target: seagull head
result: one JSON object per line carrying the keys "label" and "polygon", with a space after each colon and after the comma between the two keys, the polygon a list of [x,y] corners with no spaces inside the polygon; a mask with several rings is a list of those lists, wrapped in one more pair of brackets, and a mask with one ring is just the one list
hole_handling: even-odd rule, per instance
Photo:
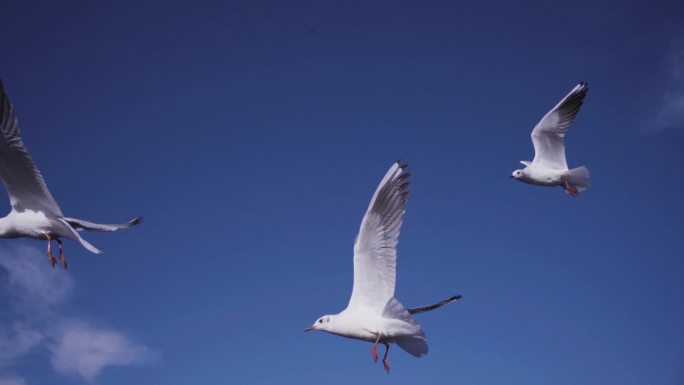
{"label": "seagull head", "polygon": [[522,169],[518,169],[514,171],[513,172],[509,178],[518,179],[524,176],[524,172]]}
{"label": "seagull head", "polygon": [[317,330],[325,331],[329,330],[330,322],[333,316],[331,315],[326,315],[319,318],[310,326],[304,329],[304,331],[308,331]]}

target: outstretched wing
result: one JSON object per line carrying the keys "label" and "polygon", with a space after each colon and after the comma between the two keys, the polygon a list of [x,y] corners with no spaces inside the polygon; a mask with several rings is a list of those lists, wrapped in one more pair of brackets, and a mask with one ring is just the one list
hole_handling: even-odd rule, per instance
{"label": "outstretched wing", "polygon": [[62,216],[61,210],[49,191],[40,172],[32,160],[21,139],[18,123],[14,110],[0,80],[0,177],[8,192],[12,208],[17,211],[32,210],[39,211],[56,216]]}
{"label": "outstretched wing", "polygon": [[409,184],[408,179],[411,174],[405,173],[407,165],[396,162],[389,169],[375,192],[362,222],[354,247],[354,280],[353,289],[348,308],[354,308],[363,307],[381,314],[389,300],[393,298],[395,288],[396,272],[396,248],[406,204]]}
{"label": "outstretched wing", "polygon": [[582,82],[577,85],[551,110],[545,115],[532,131],[531,135],[535,151],[535,155],[533,164],[555,169],[564,170],[568,170],[565,154],[564,137],[569,127],[574,120],[582,104],[588,90],[587,83]]}
{"label": "outstretched wing", "polygon": [[108,232],[112,232],[124,228],[129,228],[139,224],[143,221],[143,217],[138,216],[126,223],[120,224],[100,224],[80,219],[64,217],[63,219],[67,221],[69,225],[78,231],[85,230],[91,231]]}
{"label": "outstretched wing", "polygon": [[411,314],[415,314],[434,310],[442,307],[452,303],[462,298],[462,295],[455,295],[445,300],[435,304],[418,307],[412,308],[408,308],[407,311]]}

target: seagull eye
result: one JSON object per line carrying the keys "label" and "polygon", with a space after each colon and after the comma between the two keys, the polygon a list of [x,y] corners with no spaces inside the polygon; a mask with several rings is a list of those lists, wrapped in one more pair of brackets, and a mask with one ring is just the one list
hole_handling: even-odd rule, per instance
{"label": "seagull eye", "polygon": [[318,322],[321,323],[324,321],[321,319],[320,318]]}

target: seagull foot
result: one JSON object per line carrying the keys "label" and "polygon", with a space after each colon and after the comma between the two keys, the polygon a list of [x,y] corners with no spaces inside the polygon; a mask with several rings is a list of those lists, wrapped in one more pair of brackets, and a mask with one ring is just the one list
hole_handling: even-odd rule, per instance
{"label": "seagull foot", "polygon": [[568,182],[569,181],[565,178],[561,178],[562,184],[562,186],[567,194],[571,196],[576,196],[579,194],[579,190],[574,186]]}
{"label": "seagull foot", "polygon": [[59,248],[60,260],[64,268],[65,269],[66,269],[68,264],[67,261],[66,257],[64,256],[62,242],[60,239],[57,239],[58,246]]}
{"label": "seagull foot", "polygon": [[371,353],[374,363],[378,364],[377,363],[378,357],[377,348],[378,344],[380,341],[382,335],[380,334],[382,333],[378,333],[375,341],[371,348]]}
{"label": "seagull foot", "polygon": [[50,233],[45,233],[45,235],[47,242],[47,248],[46,252],[49,262],[52,266],[54,268],[56,267],[57,261],[53,253],[52,252],[51,242],[52,240],[49,234]]}
{"label": "seagull foot", "polygon": [[385,370],[387,374],[390,374],[391,367],[388,359],[388,355],[390,346],[389,343],[385,342],[384,344],[386,349],[383,358],[383,365]]}
{"label": "seagull foot", "polygon": [[53,252],[48,252],[47,254],[49,262],[54,269],[56,265],[57,264],[57,260],[53,254],[51,253]]}

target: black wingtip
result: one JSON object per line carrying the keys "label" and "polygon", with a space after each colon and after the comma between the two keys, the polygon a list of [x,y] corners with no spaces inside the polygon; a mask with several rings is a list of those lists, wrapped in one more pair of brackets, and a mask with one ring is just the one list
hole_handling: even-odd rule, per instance
{"label": "black wingtip", "polygon": [[397,164],[400,169],[405,170],[409,165],[406,163],[401,160],[403,159],[399,159],[394,163]]}
{"label": "black wingtip", "polygon": [[462,295],[458,294],[436,304],[413,308],[407,308],[409,314],[414,314],[426,312],[434,310],[443,307],[452,303],[462,298]]}
{"label": "black wingtip", "polygon": [[131,226],[134,226],[139,224],[143,222],[144,217],[142,216],[137,216],[127,223]]}

